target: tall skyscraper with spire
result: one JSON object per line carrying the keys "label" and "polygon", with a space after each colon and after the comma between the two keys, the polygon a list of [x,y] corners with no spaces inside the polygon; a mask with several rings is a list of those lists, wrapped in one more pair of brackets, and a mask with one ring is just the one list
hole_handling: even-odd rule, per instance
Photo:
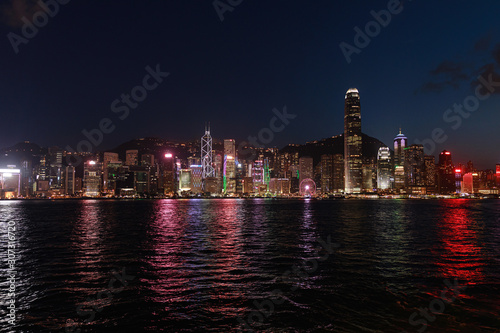
{"label": "tall skyscraper with spire", "polygon": [[344,157],[345,179],[345,193],[360,193],[362,189],[362,182],[363,178],[362,167],[362,138],[361,125],[360,102],[360,98],[358,90],[354,88],[350,88],[347,92],[345,96],[344,133]]}
{"label": "tall skyscraper with spire", "polygon": [[212,138],[210,132],[210,124],[208,124],[208,128],[205,124],[205,133],[201,140],[201,150],[202,172],[202,178],[205,179],[209,177],[215,177],[215,170],[213,166],[212,151]]}
{"label": "tall skyscraper with spire", "polygon": [[395,189],[399,191],[404,189],[405,185],[405,158],[404,151],[407,146],[407,137],[402,133],[400,127],[399,133],[394,140],[394,175]]}

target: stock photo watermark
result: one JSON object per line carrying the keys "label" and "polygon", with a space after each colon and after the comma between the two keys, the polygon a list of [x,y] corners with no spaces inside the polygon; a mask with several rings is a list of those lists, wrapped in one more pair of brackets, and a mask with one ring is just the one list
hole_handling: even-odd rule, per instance
{"label": "stock photo watermark", "polygon": [[225,21],[224,20],[224,14],[227,12],[234,12],[232,11],[244,1],[242,0],[214,0],[212,4],[221,22]]}
{"label": "stock photo watermark", "polygon": [[17,309],[16,304],[16,282],[17,278],[16,261],[16,221],[10,221],[7,223],[8,227],[7,236],[8,240],[7,247],[8,248],[7,259],[8,266],[7,273],[7,296],[5,300],[5,304],[7,308],[8,323],[11,325],[15,325],[16,321],[16,313]]}
{"label": "stock photo watermark", "polygon": [[348,64],[352,63],[352,58],[353,54],[358,54],[370,44],[373,38],[377,37],[382,32],[382,28],[386,28],[391,22],[394,15],[400,14],[404,8],[400,0],[389,0],[387,4],[387,9],[383,9],[378,12],[374,10],[370,11],[370,15],[375,19],[366,23],[363,30],[357,26],[354,27],[355,34],[353,40],[353,45],[346,42],[341,42],[339,46]]}
{"label": "stock photo watermark", "polygon": [[[130,115],[131,109],[134,110],[147,98],[148,93],[158,88],[159,86],[170,74],[169,72],[162,72],[160,68],[160,64],[156,64],[155,70],[148,65],[145,69],[148,74],[143,77],[142,84],[136,86],[131,89],[130,93],[124,93],[112,102],[110,108],[112,113],[117,114],[119,119],[123,121]],[[82,158],[75,153],[91,152],[103,142],[104,134],[111,134],[117,127],[111,118],[104,118],[99,121],[98,127],[90,130],[84,129],[81,133],[85,136],[86,140],[79,141],[76,147],[76,151],[71,146],[67,145],[65,149],[73,154],[66,155],[66,162],[70,165],[78,165],[82,162]]]}
{"label": "stock photo watermark", "polygon": [[[493,75],[491,73],[486,80],[482,75],[477,78],[480,84],[476,86],[474,93],[466,97],[461,104],[454,103],[453,108],[446,109],[442,117],[445,123],[450,124],[452,129],[456,131],[461,127],[464,119],[468,119],[471,115],[479,109],[481,103],[490,98],[495,91],[500,88],[500,82],[493,81]],[[448,136],[443,128],[437,127],[431,131],[430,137],[422,140],[416,139],[413,141],[417,144],[422,144],[427,154],[432,155],[436,148],[436,144],[443,144],[448,138]]]}
{"label": "stock photo watermark", "polygon": [[35,38],[41,28],[45,27],[49,23],[50,19],[55,17],[60,12],[60,6],[68,4],[71,0],[41,0],[36,3],[40,9],[36,11],[31,20],[31,21],[25,16],[20,19],[24,23],[21,29],[22,36],[12,32],[7,33],[7,37],[15,53],[18,54],[20,51],[19,46],[28,44],[31,39]]}
{"label": "stock photo watermark", "polygon": [[[413,312],[410,316],[408,321],[410,325],[415,326],[422,325],[416,332],[422,333],[426,331],[428,326],[428,322],[434,322],[436,319],[438,314],[443,314],[446,308],[446,304],[450,304],[455,301],[458,296],[459,296],[461,291],[465,290],[467,286],[458,284],[458,281],[455,277],[453,285],[448,279],[444,280],[445,288],[441,290],[440,296],[430,301],[428,307],[424,308],[419,308],[419,311]],[[410,333],[407,331],[401,331],[401,333]]]}
{"label": "stock photo watermark", "polygon": [[[115,295],[116,295],[123,291],[130,281],[134,280],[135,276],[127,275],[124,267],[121,273],[117,271],[112,271],[111,273],[113,277],[109,282],[107,288],[97,293],[94,299],[88,297],[85,304],[78,305],[76,308],[76,313],[81,317],[86,317],[83,321],[83,323],[70,319],[66,320],[65,332],[74,332],[78,333],[82,331],[79,327],[83,324],[87,324],[94,320],[97,312],[101,313],[105,306],[109,306]],[[114,287],[117,282],[121,283],[121,287]]]}
{"label": "stock photo watermark", "polygon": [[[319,267],[319,262],[325,262],[334,251],[334,249],[340,248],[340,244],[331,242],[330,234],[325,242],[321,237],[316,240],[320,244],[315,248],[316,252],[312,258],[302,260],[300,264],[293,265],[290,270],[285,271],[281,276],[273,280],[275,284],[279,279],[285,284],[292,285],[288,291],[296,291],[301,280],[308,278],[310,274],[316,272]],[[241,325],[239,331],[253,332],[252,326],[259,326],[263,324],[264,320],[272,315],[275,310],[275,305],[281,305],[287,300],[284,295],[284,291],[280,289],[274,289],[271,293],[270,297],[259,302],[256,299],[253,303],[255,309],[244,318],[238,317],[237,320]],[[320,256],[320,251],[327,252],[322,256]]]}
{"label": "stock photo watermark", "polygon": [[255,152],[250,148],[245,149],[245,147],[262,148],[273,141],[275,134],[283,131],[287,125],[289,125],[291,120],[295,119],[298,115],[288,113],[286,104],[281,112],[275,108],[271,111],[276,115],[270,119],[268,127],[263,128],[254,136],[250,134],[247,138],[248,141],[243,141],[239,144],[237,149],[240,156],[251,155],[251,158],[255,157]]}

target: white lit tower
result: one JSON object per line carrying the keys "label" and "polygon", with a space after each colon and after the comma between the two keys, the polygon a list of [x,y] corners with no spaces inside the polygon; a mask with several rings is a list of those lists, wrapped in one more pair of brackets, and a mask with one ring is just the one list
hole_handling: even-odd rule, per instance
{"label": "white lit tower", "polygon": [[362,189],[362,182],[363,178],[362,167],[362,140],[361,123],[360,102],[360,98],[358,90],[354,88],[350,88],[345,95],[344,136],[344,155],[345,177],[345,193],[360,193]]}
{"label": "white lit tower", "polygon": [[201,150],[202,172],[202,178],[205,179],[211,177],[215,177],[215,170],[213,166],[212,153],[212,138],[210,132],[210,125],[207,126],[209,127],[205,126],[205,135],[201,139]]}

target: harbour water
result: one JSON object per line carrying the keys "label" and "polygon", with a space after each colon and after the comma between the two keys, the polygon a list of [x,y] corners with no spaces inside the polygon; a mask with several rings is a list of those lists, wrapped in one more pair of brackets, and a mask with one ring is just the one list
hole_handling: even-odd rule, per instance
{"label": "harbour water", "polygon": [[[339,200],[333,201],[248,199],[193,199],[189,200],[122,200],[0,201],[0,287],[1,303],[0,332],[231,332],[235,331],[284,332],[500,332],[500,200]],[[14,317],[8,317],[10,304],[15,304]]]}

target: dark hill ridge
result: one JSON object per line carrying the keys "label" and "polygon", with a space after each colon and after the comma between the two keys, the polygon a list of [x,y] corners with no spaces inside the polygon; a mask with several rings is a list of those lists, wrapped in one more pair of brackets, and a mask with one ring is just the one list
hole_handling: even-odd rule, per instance
{"label": "dark hill ridge", "polygon": [[[306,156],[313,157],[315,165],[320,162],[322,154],[344,154],[344,137],[342,133],[340,135],[307,143],[303,145],[289,145],[280,150],[280,153],[285,152],[299,152],[299,157]],[[372,160],[377,158],[378,151],[380,147],[388,147],[378,139],[369,136],[363,133],[362,138],[363,160],[368,159]]]}

